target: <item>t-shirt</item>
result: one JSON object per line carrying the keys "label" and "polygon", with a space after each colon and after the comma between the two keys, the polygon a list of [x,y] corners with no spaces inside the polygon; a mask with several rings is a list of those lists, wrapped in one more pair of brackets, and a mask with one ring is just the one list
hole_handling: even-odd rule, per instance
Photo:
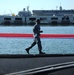
{"label": "t-shirt", "polygon": [[35,37],[39,37],[40,35],[40,25],[36,24],[36,26],[35,24],[33,30],[34,36]]}

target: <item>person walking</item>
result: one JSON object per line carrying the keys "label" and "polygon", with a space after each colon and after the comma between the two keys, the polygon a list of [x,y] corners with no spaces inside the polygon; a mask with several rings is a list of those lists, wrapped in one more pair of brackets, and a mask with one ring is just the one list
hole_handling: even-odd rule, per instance
{"label": "person walking", "polygon": [[28,54],[29,54],[29,50],[37,44],[39,52],[39,54],[44,54],[46,53],[42,52],[42,47],[40,37],[40,33],[44,32],[40,30],[40,21],[41,20],[37,19],[36,24],[34,26],[33,30],[34,36],[34,40],[32,44],[27,48],[25,49]]}

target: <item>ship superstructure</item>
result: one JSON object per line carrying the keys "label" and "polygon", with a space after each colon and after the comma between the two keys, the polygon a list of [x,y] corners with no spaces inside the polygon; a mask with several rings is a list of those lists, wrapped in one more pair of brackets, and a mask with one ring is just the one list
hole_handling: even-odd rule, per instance
{"label": "ship superstructure", "polygon": [[28,24],[26,25],[31,24],[29,25],[34,24],[35,24],[37,19],[40,19],[41,20],[41,24],[47,25],[51,24],[49,25],[55,24],[53,25],[60,24],[74,24],[74,10],[73,9],[69,10],[62,9],[62,6],[60,6],[59,10],[32,10],[32,14],[30,10],[29,12],[29,5],[27,8],[27,11],[24,7],[23,11],[19,11],[17,15],[0,15],[0,24],[8,24],[6,25],[11,24],[9,25],[14,24],[15,26],[15,24],[19,25],[18,24],[22,25],[23,23],[23,25]]}

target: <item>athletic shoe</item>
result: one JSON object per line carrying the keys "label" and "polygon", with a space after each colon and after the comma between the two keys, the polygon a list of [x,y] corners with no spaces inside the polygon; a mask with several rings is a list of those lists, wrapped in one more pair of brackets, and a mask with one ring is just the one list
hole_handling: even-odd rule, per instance
{"label": "athletic shoe", "polygon": [[41,52],[38,54],[45,54],[47,53]]}
{"label": "athletic shoe", "polygon": [[25,49],[28,54],[29,54],[29,48],[27,48]]}

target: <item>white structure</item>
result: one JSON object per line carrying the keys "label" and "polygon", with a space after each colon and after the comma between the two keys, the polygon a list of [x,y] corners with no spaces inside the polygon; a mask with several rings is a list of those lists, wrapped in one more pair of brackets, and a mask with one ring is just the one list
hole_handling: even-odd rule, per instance
{"label": "white structure", "polygon": [[25,18],[24,17],[16,16],[5,15],[1,15],[0,18],[0,24],[8,24],[6,25],[10,24],[8,25],[13,24],[23,24],[25,20]]}
{"label": "white structure", "polygon": [[45,23],[50,24],[73,24],[74,22],[74,10],[63,10],[61,5],[59,9],[61,10],[33,10],[33,16],[28,17],[28,23],[32,23],[36,21],[38,19],[42,20],[41,21],[41,23],[47,24]]}
{"label": "white structure", "polygon": [[74,24],[74,10],[63,10],[61,6],[60,7],[59,9],[61,10],[33,10],[33,16],[32,14],[29,10],[29,7],[27,7],[27,12],[24,7],[23,11],[19,11],[17,16],[15,15],[1,15],[0,18],[0,24],[35,24],[37,19],[40,19],[41,20],[41,24]]}

